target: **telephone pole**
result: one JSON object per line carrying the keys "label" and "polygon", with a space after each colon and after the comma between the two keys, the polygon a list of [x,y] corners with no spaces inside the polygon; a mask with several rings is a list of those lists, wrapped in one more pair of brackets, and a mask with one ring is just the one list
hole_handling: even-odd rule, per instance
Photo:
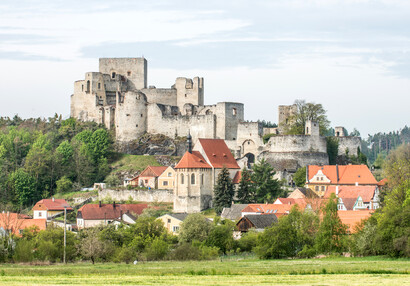
{"label": "telephone pole", "polygon": [[66,214],[67,208],[65,205],[64,210],[64,249],[63,262],[65,265],[66,261]]}

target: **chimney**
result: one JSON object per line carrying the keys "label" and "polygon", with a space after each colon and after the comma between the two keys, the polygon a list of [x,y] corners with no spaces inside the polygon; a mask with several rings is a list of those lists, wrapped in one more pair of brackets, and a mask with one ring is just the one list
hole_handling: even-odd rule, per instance
{"label": "chimney", "polygon": [[52,199],[53,203],[55,200],[55,198],[53,196]]}
{"label": "chimney", "polygon": [[187,137],[188,148],[188,152],[191,153],[192,153],[192,138],[190,134],[190,130],[189,133]]}
{"label": "chimney", "polygon": [[336,193],[335,191],[336,197],[338,197],[339,190],[339,186],[336,186]]}
{"label": "chimney", "polygon": [[355,182],[355,186],[358,186],[360,184],[357,182]]}
{"label": "chimney", "polygon": [[306,165],[306,182],[309,183],[309,168],[308,170],[309,165]]}
{"label": "chimney", "polygon": [[339,175],[338,164],[336,164],[336,170],[337,180],[337,184],[339,181]]}
{"label": "chimney", "polygon": [[101,201],[99,201],[99,206],[101,209]]}

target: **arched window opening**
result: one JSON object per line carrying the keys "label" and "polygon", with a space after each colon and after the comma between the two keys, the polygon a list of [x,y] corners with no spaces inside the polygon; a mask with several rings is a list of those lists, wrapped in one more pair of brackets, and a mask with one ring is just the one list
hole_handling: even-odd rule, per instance
{"label": "arched window opening", "polygon": [[112,78],[113,80],[116,76],[116,73],[114,72],[112,72]]}
{"label": "arched window opening", "polygon": [[90,92],[90,82],[88,79],[87,83],[87,87],[86,92]]}
{"label": "arched window opening", "polygon": [[191,183],[192,185],[195,184],[195,174],[191,174]]}

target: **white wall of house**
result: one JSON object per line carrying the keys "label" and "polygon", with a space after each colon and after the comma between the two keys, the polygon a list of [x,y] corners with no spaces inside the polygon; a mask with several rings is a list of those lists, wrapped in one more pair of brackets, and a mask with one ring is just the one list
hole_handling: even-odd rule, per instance
{"label": "white wall of house", "polygon": [[33,218],[36,219],[47,219],[47,210],[34,210],[33,213]]}

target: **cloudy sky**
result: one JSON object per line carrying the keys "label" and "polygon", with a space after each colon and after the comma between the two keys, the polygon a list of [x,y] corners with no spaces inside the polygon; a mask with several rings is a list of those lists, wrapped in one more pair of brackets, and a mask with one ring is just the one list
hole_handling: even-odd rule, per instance
{"label": "cloudy sky", "polygon": [[98,57],[145,57],[148,61],[148,84],[158,87],[170,87],[178,76],[191,77],[200,76],[205,78],[205,104],[227,101],[243,102],[245,106],[245,117],[249,120],[265,119],[277,123],[277,105],[293,104],[295,98],[324,104],[333,126],[345,126],[350,132],[355,126],[364,137],[375,132],[397,130],[410,122],[410,0],[298,0],[244,1],[240,0],[222,1],[165,1],[41,0],[0,0],[0,116],[51,117],[56,112],[69,117],[69,98],[73,91],[73,81],[83,79],[86,71],[98,71]]}

